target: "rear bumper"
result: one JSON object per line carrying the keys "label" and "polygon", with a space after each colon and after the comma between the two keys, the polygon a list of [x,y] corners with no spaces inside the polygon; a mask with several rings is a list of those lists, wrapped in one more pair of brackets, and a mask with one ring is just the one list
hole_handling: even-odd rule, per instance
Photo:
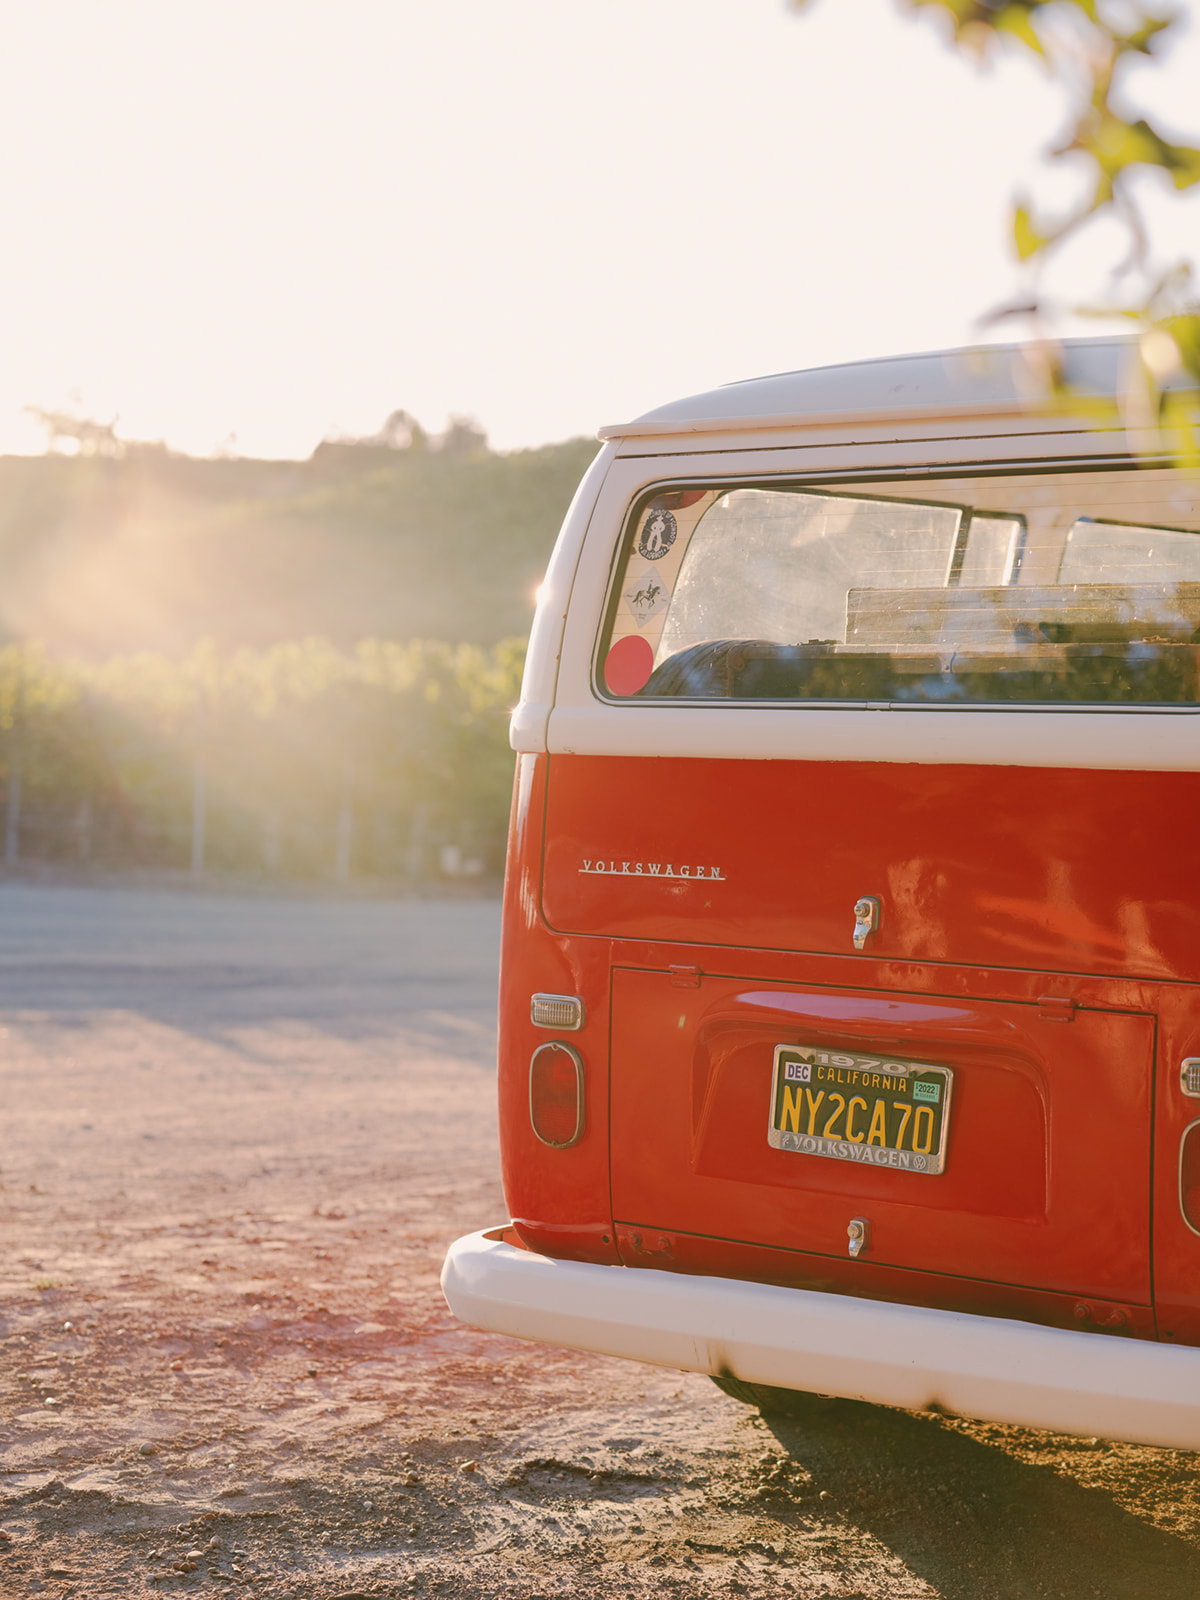
{"label": "rear bumper", "polygon": [[472,1325],[502,1333],[689,1371],[733,1374],[746,1381],[826,1393],[911,1409],[939,1409],[970,1417],[1176,1448],[1200,1449],[1200,1351],[1107,1335],[1058,1330],[1020,1322],[717,1278],[554,1260],[506,1244],[496,1232],[471,1234],[452,1244],[443,1267],[442,1287],[453,1314]]}

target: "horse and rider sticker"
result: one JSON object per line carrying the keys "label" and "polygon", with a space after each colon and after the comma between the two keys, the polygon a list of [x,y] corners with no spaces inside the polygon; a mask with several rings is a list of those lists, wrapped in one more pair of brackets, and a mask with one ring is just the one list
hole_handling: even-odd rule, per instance
{"label": "horse and rider sticker", "polygon": [[638,573],[629,575],[628,585],[623,591],[623,597],[640,630],[668,605],[670,597],[665,583],[661,581],[655,568],[649,567]]}

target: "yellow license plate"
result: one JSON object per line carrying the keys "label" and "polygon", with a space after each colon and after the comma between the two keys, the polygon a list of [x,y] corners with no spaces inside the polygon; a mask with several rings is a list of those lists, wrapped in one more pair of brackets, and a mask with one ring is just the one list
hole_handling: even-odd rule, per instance
{"label": "yellow license plate", "polygon": [[830,1050],[816,1045],[780,1045],[776,1046],[768,1141],[776,1149],[935,1176],[944,1171],[953,1073],[946,1067]]}

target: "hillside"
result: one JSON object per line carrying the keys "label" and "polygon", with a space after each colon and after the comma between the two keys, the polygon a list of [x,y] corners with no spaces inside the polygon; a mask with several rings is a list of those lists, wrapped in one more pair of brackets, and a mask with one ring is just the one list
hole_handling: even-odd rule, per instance
{"label": "hillside", "polygon": [[489,644],[528,631],[534,594],[564,511],[597,446],[582,438],[534,450],[499,455],[478,441],[467,449],[393,448],[377,442],[325,444],[304,462],[187,458],[155,446],[127,445],[120,456],[0,457],[0,640],[38,638],[53,652],[87,659],[146,649],[180,657],[202,640],[261,648],[316,634],[347,648],[366,636]]}

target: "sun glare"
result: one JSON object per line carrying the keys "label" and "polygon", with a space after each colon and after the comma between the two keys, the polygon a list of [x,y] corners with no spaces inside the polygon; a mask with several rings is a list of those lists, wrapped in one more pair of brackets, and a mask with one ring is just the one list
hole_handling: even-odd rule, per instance
{"label": "sun glare", "polygon": [[[86,415],[132,440],[164,440],[182,450],[267,457],[303,457],[334,430],[363,437],[399,407],[436,432],[446,415],[473,412],[501,450],[583,435],[677,395],[765,371],[966,342],[980,313],[1012,291],[1003,220],[1008,195],[1058,129],[1060,103],[1035,71],[1008,60],[978,76],[887,0],[821,7],[799,22],[782,0],[732,8],[723,0],[611,0],[600,33],[586,8],[526,0],[515,10],[475,0],[365,0],[353,7],[295,8],[282,2],[63,4],[9,10],[0,75],[0,130],[27,158],[0,171],[6,249],[0,261],[0,294],[11,309],[0,376],[0,451],[35,451],[44,441],[22,406],[66,410],[75,391]],[[1196,42],[1177,43],[1156,86],[1195,72]],[[1194,229],[1198,203],[1181,199],[1178,227]],[[697,249],[699,218],[723,216]]]}

